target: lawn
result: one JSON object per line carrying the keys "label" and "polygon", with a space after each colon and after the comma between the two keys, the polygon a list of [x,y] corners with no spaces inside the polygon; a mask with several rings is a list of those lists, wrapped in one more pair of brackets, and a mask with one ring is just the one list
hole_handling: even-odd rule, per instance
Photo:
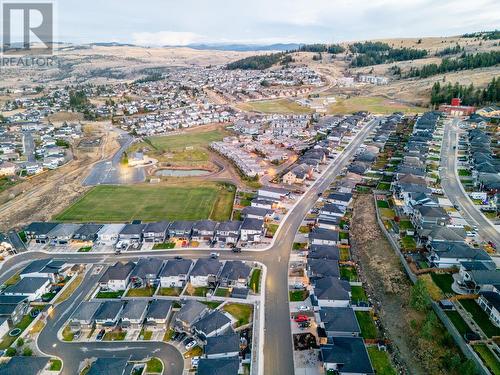
{"label": "lawn", "polygon": [[192,296],[201,297],[205,297],[207,293],[208,289],[207,287],[192,287],[190,283],[186,289],[185,294]]}
{"label": "lawn", "polygon": [[341,278],[346,280],[349,281],[355,281],[358,279],[357,272],[355,268],[351,266],[341,266],[340,269],[340,274]]}
{"label": "lawn", "polygon": [[230,293],[230,290],[226,288],[222,288],[220,287],[216,289],[215,296],[220,297],[229,297]]}
{"label": "lawn", "polygon": [[171,328],[169,329],[168,329],[163,338],[163,341],[167,342],[170,341],[175,333],[175,331]]}
{"label": "lawn", "polygon": [[258,293],[260,289],[260,283],[261,269],[256,268],[256,269],[253,270],[252,273],[250,280],[250,287],[253,291],[254,293]]}
{"label": "lawn", "polygon": [[223,303],[219,301],[201,301],[201,303],[205,304],[207,306],[211,309],[213,310],[220,306]]}
{"label": "lawn", "polygon": [[393,112],[414,113],[421,113],[426,111],[427,109],[406,104],[392,100],[379,96],[368,97],[364,96],[355,96],[345,99],[340,99],[329,107],[329,113],[334,114],[347,114],[362,111],[367,111],[379,114],[392,114]]}
{"label": "lawn", "polygon": [[484,364],[490,369],[491,373],[495,375],[499,375],[500,373],[500,364],[499,362],[489,348],[484,344],[473,345],[474,350],[479,354],[479,355],[483,361]]}
{"label": "lawn", "polygon": [[389,203],[387,201],[383,200],[377,200],[377,207],[382,208],[389,208]]}
{"label": "lawn", "polygon": [[154,331],[146,330],[143,328],[141,331],[140,336],[142,336],[142,339],[145,340],[151,340],[153,332]]}
{"label": "lawn", "polygon": [[65,327],[62,332],[63,341],[69,342],[73,341],[74,337],[74,331],[73,333],[69,326],[69,325]]}
{"label": "lawn", "polygon": [[171,242],[167,242],[165,243],[158,243],[153,245],[153,250],[167,249],[171,249],[175,248],[175,243]]}
{"label": "lawn", "polygon": [[200,346],[196,346],[194,347],[185,353],[184,352],[184,357],[186,358],[199,357],[203,354],[203,350]]}
{"label": "lawn", "polygon": [[[21,331],[21,333],[29,326],[34,319],[34,317],[33,319],[29,313],[28,312],[14,328],[19,328]],[[8,336],[8,332],[3,338],[1,342],[0,343],[0,350],[5,349],[12,345],[12,343],[21,335],[19,335],[15,337]],[[9,332],[12,330],[10,328]]]}
{"label": "lawn", "polygon": [[294,291],[290,291],[289,294],[289,298],[291,302],[298,302],[303,301],[309,296],[309,292],[306,290],[298,290]]}
{"label": "lawn", "polygon": [[310,230],[309,226],[300,226],[299,229],[299,233],[304,234],[309,233],[310,231]]}
{"label": "lawn", "polygon": [[400,230],[414,230],[414,228],[410,220],[402,220],[398,223]]}
{"label": "lawn", "polygon": [[347,241],[349,238],[349,233],[344,231],[340,232],[339,233],[339,239],[342,240],[346,239]]}
{"label": "lawn", "polygon": [[92,246],[87,246],[83,247],[82,246],[79,250],[78,248],[78,252],[90,252],[92,250]]}
{"label": "lawn", "polygon": [[462,337],[465,333],[471,332],[471,330],[467,324],[460,315],[457,311],[451,310],[453,311],[445,311],[445,313],[451,321]]}
{"label": "lawn", "polygon": [[377,338],[377,329],[374,322],[370,311],[355,311],[356,317],[361,330],[361,336],[366,339],[373,339]]}
{"label": "lawn", "polygon": [[95,298],[110,299],[115,298],[119,298],[123,295],[124,291],[122,290],[120,291],[101,291],[96,294]]}
{"label": "lawn", "polygon": [[15,284],[21,280],[20,275],[19,273],[16,273],[7,280],[5,281],[4,285],[5,287],[10,286]]}
{"label": "lawn", "polygon": [[151,358],[146,364],[146,372],[151,373],[162,373],[163,371],[163,364],[161,360],[155,357],[153,358]]}
{"label": "lawn", "polygon": [[459,169],[458,171],[458,175],[461,176],[471,176],[472,174],[471,172],[465,169]]}
{"label": "lawn", "polygon": [[445,273],[441,274],[435,273],[431,273],[431,275],[432,279],[437,286],[445,293],[450,294],[454,294],[454,293],[451,287],[453,283],[453,278],[451,274],[447,274]]}
{"label": "lawn", "polygon": [[162,296],[178,296],[181,294],[182,290],[182,288],[170,288],[162,287],[164,288],[160,288],[158,294]]}
{"label": "lawn", "polygon": [[126,335],[126,331],[123,331],[119,330],[117,331],[112,331],[105,333],[104,338],[103,336],[103,341],[122,341],[124,340]]}
{"label": "lawn", "polygon": [[16,183],[17,182],[8,177],[2,176],[4,177],[0,177],[0,192],[2,192],[15,185]]}
{"label": "lawn", "polygon": [[253,305],[248,304],[234,303],[229,303],[224,305],[222,309],[232,315],[237,321],[236,327],[248,324],[252,319],[253,309]]}
{"label": "lawn", "polygon": [[486,314],[476,302],[475,300],[471,300],[460,300],[461,305],[471,314],[475,322],[482,330],[488,337],[496,336],[500,336],[500,328],[493,325]]}
{"label": "lawn", "polygon": [[55,216],[55,220],[67,222],[125,222],[133,220],[153,221],[170,220],[197,220],[210,218],[219,221],[229,220],[231,214],[235,190],[234,186],[220,183],[204,182],[196,185],[170,186],[151,186],[147,185],[127,186],[96,186],[71,206],[61,213]]}
{"label": "lawn", "polygon": [[403,250],[406,251],[412,251],[416,249],[416,242],[413,237],[409,236],[406,236],[401,239],[401,245]]}
{"label": "lawn", "polygon": [[269,100],[255,101],[243,103],[237,105],[242,109],[246,111],[252,111],[268,113],[294,113],[298,114],[309,113],[313,111],[306,107],[304,107],[293,101],[286,99],[276,99],[274,100]]}
{"label": "lawn", "polygon": [[83,281],[84,275],[83,273],[78,273],[66,288],[59,295],[54,304],[57,304],[62,302],[69,298],[71,296],[81,283]]}
{"label": "lawn", "polygon": [[295,242],[293,244],[293,250],[300,250],[300,251],[305,249],[307,247],[307,243],[303,243]]}
{"label": "lawn", "polygon": [[380,182],[377,186],[376,189],[379,190],[383,190],[388,191],[390,188],[391,184],[389,183],[384,182]]}
{"label": "lawn", "polygon": [[350,253],[349,248],[345,247],[340,247],[339,250],[340,256],[340,260],[343,261],[348,261],[350,258]]}
{"label": "lawn", "polygon": [[50,362],[49,371],[60,371],[62,368],[62,361],[58,359],[51,359]]}
{"label": "lawn", "polygon": [[[152,137],[146,138],[147,145],[151,146],[155,149],[161,151],[167,151],[172,152],[172,151],[185,149],[187,145],[195,149],[199,147],[207,147],[212,142],[222,140],[224,137],[229,135],[228,131],[222,128],[211,130],[201,129],[198,131],[193,131],[180,134],[164,136]],[[138,146],[134,146],[134,149],[144,147],[144,144],[139,144]]]}
{"label": "lawn", "polygon": [[155,288],[151,287],[145,287],[143,288],[133,288],[129,289],[126,295],[128,297],[152,297],[155,291]]}
{"label": "lawn", "polygon": [[364,290],[363,287],[359,286],[352,286],[351,289],[351,300],[355,302],[358,301],[367,301],[368,299]]}
{"label": "lawn", "polygon": [[379,351],[377,346],[369,346],[367,349],[373,367],[377,375],[395,375],[397,374],[392,365],[388,353],[385,351]]}
{"label": "lawn", "polygon": [[389,208],[380,208],[379,211],[381,215],[382,219],[391,220],[393,220],[395,216],[395,211]]}
{"label": "lawn", "polygon": [[270,224],[265,224],[265,225],[267,229],[266,234],[273,236],[275,236],[274,235],[279,227],[279,225],[278,224],[268,223]]}

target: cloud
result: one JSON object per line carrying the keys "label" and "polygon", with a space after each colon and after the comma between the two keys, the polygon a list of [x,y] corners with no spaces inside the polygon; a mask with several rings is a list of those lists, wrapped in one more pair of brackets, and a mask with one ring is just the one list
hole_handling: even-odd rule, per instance
{"label": "cloud", "polygon": [[140,32],[132,34],[133,43],[139,45],[153,46],[174,45],[179,45],[184,46],[193,43],[198,43],[203,42],[207,40],[207,38],[199,34],[192,32],[163,31],[162,31],[157,32]]}

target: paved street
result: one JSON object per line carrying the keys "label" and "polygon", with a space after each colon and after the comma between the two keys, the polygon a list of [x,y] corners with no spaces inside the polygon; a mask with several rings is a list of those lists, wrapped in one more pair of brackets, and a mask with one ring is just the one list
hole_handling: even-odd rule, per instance
{"label": "paved street", "polygon": [[440,173],[442,187],[446,195],[453,203],[458,205],[461,209],[461,214],[467,222],[478,227],[478,233],[483,240],[490,241],[500,245],[500,234],[491,222],[484,217],[467,196],[461,186],[456,170],[456,164],[457,154],[453,147],[457,145],[457,132],[459,119],[456,119],[451,122],[446,120],[442,147],[441,160],[441,165],[442,169]]}
{"label": "paved street", "polygon": [[101,184],[108,184],[112,185],[121,184],[129,184],[141,182],[145,181],[145,173],[144,168],[140,167],[132,168],[126,168],[121,165],[122,154],[130,147],[135,138],[125,133],[120,135],[119,142],[121,146],[111,159],[105,160],[95,164],[88,176],[87,176],[83,182],[83,186],[93,186]]}
{"label": "paved street", "polygon": [[[221,260],[234,259],[262,262],[267,268],[267,277],[265,281],[265,324],[263,357],[260,362],[264,361],[264,375],[290,375],[294,373],[292,338],[289,316],[288,285],[287,275],[289,258],[295,234],[304,217],[317,200],[318,194],[327,189],[334,179],[348,163],[351,158],[370,132],[379,121],[374,119],[362,129],[351,143],[312,185],[285,217],[275,235],[272,245],[265,251],[244,251],[235,254],[228,250],[220,250]],[[100,276],[88,272],[84,281],[71,297],[56,308],[46,327],[39,336],[38,343],[40,349],[47,354],[60,356],[64,360],[65,374],[69,374],[77,368],[80,361],[91,356],[132,356],[137,359],[146,357],[153,353],[166,361],[168,368],[166,374],[182,374],[182,356],[173,346],[156,342],[128,344],[114,342],[84,343],[65,343],[57,341],[57,332],[76,308],[81,300],[93,289]],[[168,259],[178,255],[195,258],[209,255],[214,250],[183,250],[127,252],[117,256],[111,253],[62,253],[52,254],[32,251],[23,253],[7,260],[0,269],[0,284],[32,260],[50,257],[76,263],[96,264],[105,262],[113,263],[119,260],[137,260],[144,257],[151,256]]]}

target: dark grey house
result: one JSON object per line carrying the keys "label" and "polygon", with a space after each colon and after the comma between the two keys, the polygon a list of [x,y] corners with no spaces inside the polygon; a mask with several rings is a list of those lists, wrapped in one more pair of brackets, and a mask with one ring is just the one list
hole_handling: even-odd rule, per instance
{"label": "dark grey house", "polygon": [[160,243],[164,242],[167,238],[167,233],[170,223],[166,221],[161,221],[159,222],[147,223],[143,230],[143,237],[145,242],[149,242]]}

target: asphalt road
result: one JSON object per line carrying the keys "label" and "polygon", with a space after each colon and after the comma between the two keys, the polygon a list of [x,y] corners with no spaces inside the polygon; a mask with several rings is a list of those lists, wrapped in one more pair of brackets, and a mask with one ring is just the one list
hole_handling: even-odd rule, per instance
{"label": "asphalt road", "polygon": [[440,173],[441,179],[441,184],[446,196],[450,199],[453,204],[457,204],[461,209],[461,214],[467,222],[478,227],[479,236],[486,241],[491,241],[500,245],[500,234],[491,222],[485,218],[467,196],[461,186],[456,170],[457,153],[452,147],[457,146],[458,139],[457,135],[459,119],[454,119],[452,123],[448,121],[445,124],[441,158],[441,165],[442,169]]}
{"label": "asphalt road", "polygon": [[[220,260],[235,259],[260,262],[267,267],[267,277],[265,283],[265,308],[264,357],[264,375],[294,375],[293,347],[289,314],[288,287],[288,267],[289,257],[295,235],[304,217],[318,199],[318,194],[327,189],[335,178],[348,163],[369,133],[379,121],[374,119],[358,133],[353,141],[313,184],[283,220],[277,232],[272,246],[266,251],[243,251],[239,254],[228,251],[220,251]],[[57,355],[64,360],[64,374],[76,373],[79,363],[86,358],[101,356],[117,356],[138,359],[145,358],[153,354],[163,359],[167,366],[167,374],[181,374],[183,362],[180,353],[171,345],[164,343],[130,343],[126,344],[117,342],[77,343],[66,343],[58,341],[57,332],[76,309],[79,303],[94,287],[100,276],[89,272],[82,283],[69,299],[57,306],[48,320],[47,325],[38,337],[38,345],[41,351],[49,355]],[[195,258],[207,256],[214,250],[171,250],[165,251],[156,250],[127,254],[126,252],[119,255],[100,253],[65,253],[52,254],[31,251],[19,254],[7,260],[0,269],[0,284],[34,259],[49,258],[60,259],[69,263],[96,264],[105,262],[112,263],[118,260],[126,261],[151,256],[168,259],[178,255]]]}
{"label": "asphalt road", "polygon": [[132,144],[135,138],[125,133],[120,135],[119,140],[120,146],[119,150],[115,153],[111,159],[105,160],[95,164],[89,174],[82,183],[85,186],[93,186],[101,184],[115,185],[120,184],[131,184],[145,181],[145,173],[144,168],[140,167],[128,168],[122,166],[121,161],[122,155]]}

